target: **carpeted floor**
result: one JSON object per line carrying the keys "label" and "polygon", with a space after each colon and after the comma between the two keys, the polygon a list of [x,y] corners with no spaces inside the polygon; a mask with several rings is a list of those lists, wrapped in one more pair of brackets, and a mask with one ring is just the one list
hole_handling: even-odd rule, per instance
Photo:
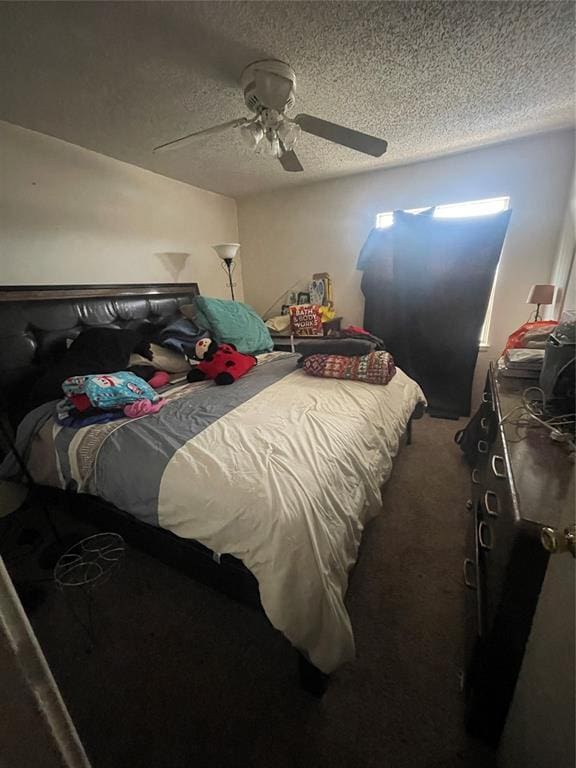
{"label": "carpeted floor", "polygon": [[[222,596],[131,548],[123,568],[95,594],[94,622],[97,642],[92,651],[62,595],[47,582],[48,598],[30,617],[95,768],[482,768],[494,765],[492,753],[465,737],[460,676],[464,659],[462,566],[469,474],[452,439],[459,423],[426,418],[414,425],[414,444],[403,448],[384,492],[384,513],[366,529],[357,567],[352,574],[347,601],[357,641],[357,660],[335,674],[322,700],[313,699],[298,688],[295,655],[287,642],[256,612]],[[59,525],[81,533],[88,529],[57,515]],[[15,578],[25,569],[30,576],[30,560],[12,567]]]}

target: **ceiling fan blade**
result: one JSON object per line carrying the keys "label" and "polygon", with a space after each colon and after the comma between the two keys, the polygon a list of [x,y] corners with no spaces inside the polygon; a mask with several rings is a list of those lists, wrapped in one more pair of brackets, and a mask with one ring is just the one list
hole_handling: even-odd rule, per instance
{"label": "ceiling fan blade", "polygon": [[292,87],[291,81],[286,78],[271,72],[265,70],[255,69],[254,75],[255,87],[255,93],[262,104],[269,108],[282,112],[286,106]]}
{"label": "ceiling fan blade", "polygon": [[294,121],[306,132],[335,143],[378,158],[387,151],[387,142],[381,139],[305,114],[295,116]]}
{"label": "ceiling fan blade", "polygon": [[292,172],[300,172],[304,170],[297,156],[293,150],[288,151],[284,151],[282,155],[278,159],[285,171]]}
{"label": "ceiling fan blade", "polygon": [[228,129],[241,126],[251,121],[246,118],[237,118],[237,119],[189,134],[183,137],[179,138],[153,148],[153,152],[160,153],[180,148],[186,145],[197,137],[203,135],[215,134]]}

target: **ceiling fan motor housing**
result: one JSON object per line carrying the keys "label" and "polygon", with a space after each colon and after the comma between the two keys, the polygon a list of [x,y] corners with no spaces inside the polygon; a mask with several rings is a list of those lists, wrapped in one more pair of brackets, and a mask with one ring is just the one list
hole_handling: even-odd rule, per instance
{"label": "ceiling fan motor housing", "polygon": [[292,85],[286,98],[283,111],[287,111],[294,106],[296,93],[296,80],[295,73],[289,65],[279,60],[272,59],[254,62],[247,66],[242,73],[240,83],[243,90],[245,103],[249,110],[257,114],[275,105],[263,102],[263,94],[258,92],[256,80],[256,71],[270,75],[271,84],[273,88],[273,82],[275,78],[279,77],[289,81]]}

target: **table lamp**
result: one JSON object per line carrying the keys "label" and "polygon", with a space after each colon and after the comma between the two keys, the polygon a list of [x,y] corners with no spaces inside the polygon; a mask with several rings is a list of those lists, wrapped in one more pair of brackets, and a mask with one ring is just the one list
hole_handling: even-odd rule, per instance
{"label": "table lamp", "polygon": [[536,304],[535,322],[541,319],[540,312],[540,305],[549,305],[553,303],[555,289],[555,285],[545,284],[537,284],[532,286],[527,298],[526,303],[532,304]]}
{"label": "table lamp", "polygon": [[237,243],[224,243],[211,246],[215,251],[221,260],[221,265],[225,272],[227,272],[229,285],[231,293],[231,297],[234,302],[235,299],[233,287],[232,274],[236,267],[235,259],[237,252],[241,245]]}

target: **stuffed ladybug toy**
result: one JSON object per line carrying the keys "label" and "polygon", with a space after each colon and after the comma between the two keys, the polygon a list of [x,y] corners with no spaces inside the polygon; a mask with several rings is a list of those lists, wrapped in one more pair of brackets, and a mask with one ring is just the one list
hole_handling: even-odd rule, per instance
{"label": "stuffed ladybug toy", "polygon": [[[201,362],[193,366],[187,377],[188,382],[196,382],[208,379],[213,380],[218,385],[232,384],[255,366],[257,362],[256,357],[238,352],[235,346],[231,344],[218,344],[209,338],[202,338],[195,344],[194,357]],[[192,362],[191,358],[187,356],[188,361]]]}

